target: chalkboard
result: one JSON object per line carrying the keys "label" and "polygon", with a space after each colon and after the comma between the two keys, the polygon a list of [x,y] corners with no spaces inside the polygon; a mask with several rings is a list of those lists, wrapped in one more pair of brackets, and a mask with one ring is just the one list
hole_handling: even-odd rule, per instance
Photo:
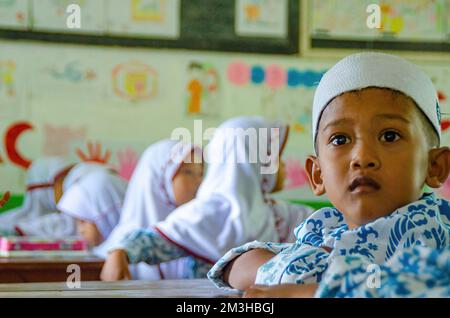
{"label": "chalkboard", "polygon": [[152,38],[135,36],[131,37],[105,33],[99,34],[64,33],[56,31],[39,31],[31,29],[25,30],[10,29],[5,27],[0,28],[0,38],[16,40],[27,40],[96,45],[141,47],[170,48],[240,52],[287,54],[295,54],[299,52],[299,0],[287,0],[287,31],[285,37],[238,36],[235,31],[235,0],[181,0],[180,13],[180,33],[178,39],[170,39]]}

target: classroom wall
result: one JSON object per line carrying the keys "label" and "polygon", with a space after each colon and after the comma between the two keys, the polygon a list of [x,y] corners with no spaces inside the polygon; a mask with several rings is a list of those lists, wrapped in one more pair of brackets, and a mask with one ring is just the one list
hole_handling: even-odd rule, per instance
{"label": "classroom wall", "polygon": [[[215,127],[228,118],[241,115],[263,115],[269,118],[286,120],[291,126],[291,134],[285,155],[288,171],[287,190],[280,196],[295,199],[315,199],[307,186],[303,168],[304,157],[312,153],[310,133],[310,113],[315,85],[320,77],[337,59],[308,59],[295,56],[277,56],[167,50],[99,47],[28,42],[0,41],[0,130],[4,141],[0,151],[0,189],[10,189],[16,193],[23,193],[26,163],[36,158],[48,155],[64,155],[78,161],[76,148],[87,151],[86,141],[96,141],[112,153],[110,162],[116,166],[124,176],[129,176],[139,154],[150,144],[162,138],[168,138],[176,127],[185,127],[193,132],[194,119],[202,120],[203,129]],[[431,76],[441,94],[442,111],[450,113],[449,96],[450,64],[423,62],[419,66]],[[200,114],[192,110],[193,93],[200,95]],[[442,143],[450,146],[450,133],[445,129]],[[196,78],[202,89],[201,93],[192,84]],[[261,71],[267,75],[263,81],[260,76]],[[444,124],[448,125],[448,118],[444,117]]]}
{"label": "classroom wall", "polygon": [[[314,89],[323,73],[339,59],[356,50],[319,49],[310,47],[310,36],[322,36],[325,29],[329,36],[352,38],[360,35],[361,26],[366,15],[365,6],[369,1],[346,1],[346,7],[339,1],[318,0],[300,2],[300,55],[283,55],[227,53],[172,49],[152,49],[75,45],[17,40],[0,40],[0,168],[0,192],[8,189],[17,194],[24,193],[25,169],[35,159],[42,156],[62,155],[80,161],[79,150],[88,153],[87,142],[98,142],[102,147],[100,155],[110,152],[109,163],[113,164],[124,178],[129,178],[140,154],[150,144],[163,138],[169,138],[174,129],[184,127],[190,130],[197,143],[208,143],[194,132],[194,120],[200,120],[204,131],[210,127],[216,127],[226,119],[241,115],[259,115],[286,121],[290,126],[290,137],[285,153],[287,168],[286,191],[280,194],[282,198],[326,201],[327,197],[315,198],[309,189],[303,167],[304,158],[312,152],[310,131],[311,111]],[[449,22],[443,20],[445,10],[449,11],[448,1],[440,0],[432,4],[426,1],[417,0],[406,3],[398,1],[383,1],[383,28],[371,31],[376,39],[383,39],[385,31],[398,40],[423,39],[443,39],[450,29]],[[73,1],[83,8],[83,29],[79,32],[110,32],[120,24],[122,32],[138,31],[142,34],[160,30],[150,28],[154,23],[143,23],[128,11],[132,9],[152,14],[156,1]],[[5,2],[0,11],[0,25],[25,30],[30,27],[54,30],[58,32],[78,32],[66,29],[64,9],[71,1],[61,0],[22,0]],[[448,53],[401,52],[418,64],[432,79],[439,91],[442,112],[450,113],[450,57]],[[252,20],[264,33],[283,25],[283,15],[261,14],[260,21]],[[241,0],[235,10],[242,16],[246,11],[245,6],[258,7],[266,13],[276,2]],[[450,145],[450,117],[443,114],[443,145]],[[442,193],[450,199],[450,180]],[[166,1],[171,7],[178,8],[180,1]],[[176,17],[169,15],[163,22],[176,22]]]}

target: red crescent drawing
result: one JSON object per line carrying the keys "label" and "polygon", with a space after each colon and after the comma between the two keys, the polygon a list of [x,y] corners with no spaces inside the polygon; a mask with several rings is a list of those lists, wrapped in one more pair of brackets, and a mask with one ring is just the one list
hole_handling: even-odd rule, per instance
{"label": "red crescent drawing", "polygon": [[18,153],[17,148],[17,141],[20,135],[25,131],[34,129],[30,123],[26,122],[17,122],[8,128],[6,132],[4,141],[7,154],[11,162],[17,165],[26,169],[31,165],[31,160],[25,159]]}

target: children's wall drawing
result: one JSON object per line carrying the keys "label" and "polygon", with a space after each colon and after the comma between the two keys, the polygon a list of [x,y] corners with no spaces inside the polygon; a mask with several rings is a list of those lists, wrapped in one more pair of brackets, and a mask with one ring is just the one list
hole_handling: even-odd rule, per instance
{"label": "children's wall drawing", "polygon": [[29,24],[28,7],[28,0],[0,0],[0,27],[5,27],[13,29],[21,29],[23,30],[27,28]]}
{"label": "children's wall drawing", "polygon": [[[228,118],[243,115],[262,115],[271,119],[285,120],[290,126],[290,137],[286,148],[287,186],[287,198],[324,199],[314,197],[306,184],[303,170],[304,158],[313,152],[311,137],[311,109],[315,88],[325,71],[337,61],[328,59],[306,60],[292,57],[236,54],[228,55],[205,52],[184,52],[129,48],[105,48],[92,46],[48,45],[32,42],[0,41],[0,136],[9,142],[0,144],[0,174],[7,177],[0,178],[0,188],[9,189],[14,193],[22,193],[24,186],[25,168],[31,161],[43,156],[54,155],[65,155],[75,162],[89,158],[107,162],[117,169],[124,179],[130,178],[140,154],[152,143],[170,136],[174,129],[184,127],[190,130],[193,137],[193,120],[202,119],[204,130],[215,127]],[[450,117],[444,114],[450,112],[449,66],[420,62],[420,67],[431,77],[439,93],[442,112],[443,145],[450,145]]]}
{"label": "children's wall drawing", "polygon": [[14,85],[14,80],[16,69],[16,64],[14,60],[0,60],[0,96],[7,97],[12,97],[16,95],[16,91]]}
{"label": "children's wall drawing", "polygon": [[217,116],[219,113],[219,105],[220,101],[219,97],[220,91],[220,83],[219,72],[214,65],[202,62],[192,61],[187,65],[187,81],[186,88],[187,92],[186,105],[187,113],[190,115],[196,115]]}
{"label": "children's wall drawing", "polygon": [[436,192],[444,198],[448,200],[450,200],[450,178],[448,178],[446,182],[445,181],[444,185]]}
{"label": "children's wall drawing", "polygon": [[108,0],[107,7],[107,29],[109,34],[125,36],[157,37],[166,38],[178,38],[180,31],[180,0]]}
{"label": "children's wall drawing", "polygon": [[28,79],[25,76],[26,72],[26,68],[23,63],[18,61],[13,52],[8,52],[8,50],[1,48],[0,53],[0,116],[5,120],[13,121],[21,119],[26,116],[27,104],[27,85],[26,83]]}
{"label": "children's wall drawing", "polygon": [[447,31],[445,23],[445,15],[444,8],[445,4],[449,0],[437,0],[433,1],[425,0],[404,1],[394,0],[386,0],[381,2],[382,19],[381,26],[381,32],[394,35],[401,39],[412,40],[419,40],[423,39],[432,40],[445,40]]}
{"label": "children's wall drawing", "polygon": [[10,162],[26,170],[31,164],[31,160],[24,157],[24,156],[18,148],[18,141],[20,136],[25,132],[29,130],[33,130],[33,126],[28,122],[19,122],[14,124],[7,128],[4,139],[4,144],[7,155]]}
{"label": "children's wall drawing", "polygon": [[240,60],[230,62],[227,67],[227,78],[230,84],[241,92],[249,90],[256,92],[257,99],[252,102],[259,106],[258,112],[270,118],[276,118],[285,121],[290,124],[291,132],[298,133],[307,134],[310,128],[311,114],[310,116],[313,94],[313,90],[317,85],[325,72],[323,66],[319,71],[312,68],[303,69],[298,67],[288,67],[274,63],[266,65],[260,64],[251,64]]}
{"label": "children's wall drawing", "polygon": [[238,36],[251,36],[264,37],[283,38],[287,38],[288,20],[288,0],[236,0],[235,9],[235,31]]}
{"label": "children's wall drawing", "polygon": [[368,0],[351,0],[347,1],[329,0],[309,0],[311,11],[312,22],[311,29],[313,37],[320,37],[324,35],[329,38],[344,39],[372,39],[391,38],[399,40],[412,41],[445,41],[447,38],[446,16],[445,7],[449,5],[447,0],[412,0],[408,1],[392,0],[385,0],[375,3],[380,6],[381,14],[381,24],[379,29],[366,27],[369,14],[366,10],[368,6],[375,2]]}
{"label": "children's wall drawing", "polygon": [[44,136],[44,140],[42,152],[45,156],[69,156],[70,154],[71,145],[75,142],[80,141],[84,141],[87,136],[86,127],[80,127],[60,126],[56,124],[44,124],[43,129]]}
{"label": "children's wall drawing", "polygon": [[[335,38],[353,39],[370,38],[375,36],[379,32],[372,29],[360,27],[366,25],[367,14],[365,9],[374,1],[368,0],[352,0],[348,1],[330,0],[308,0],[310,10],[311,24],[311,32],[314,37],[319,37],[323,35],[329,36]],[[361,14],[355,14],[359,12]]]}
{"label": "children's wall drawing", "polygon": [[78,148],[76,149],[76,153],[78,157],[81,161],[88,162],[94,162],[104,164],[108,164],[111,156],[111,151],[107,148],[103,154],[102,144],[99,142],[94,143],[92,142],[88,142],[87,145],[87,151],[83,150],[84,149]]}
{"label": "children's wall drawing", "polygon": [[234,85],[239,86],[246,85],[251,79],[258,84],[262,83],[264,80],[264,71],[260,69],[257,75],[256,74],[256,79],[253,79],[253,75],[249,67],[245,62],[241,61],[235,61],[230,63],[227,69],[227,76],[229,81]]}
{"label": "children's wall drawing", "polygon": [[450,88],[450,71],[446,68],[440,69],[436,67],[425,67],[424,71],[429,74],[433,83],[437,87],[440,110],[442,114],[441,121],[441,126],[444,136],[448,135],[450,131]]}
{"label": "children's wall drawing", "polygon": [[121,98],[132,101],[139,101],[149,99],[156,96],[158,89],[158,72],[152,67],[144,63],[137,61],[116,65],[112,71],[112,85],[115,95]]}
{"label": "children's wall drawing", "polygon": [[115,169],[117,170],[119,175],[123,178],[128,181],[130,180],[139,160],[139,156],[137,152],[128,146],[126,149],[116,151],[117,164],[115,165]]}
{"label": "children's wall drawing", "polygon": [[[449,131],[450,127],[450,118],[448,114],[446,113],[444,113],[441,119],[441,128],[443,133],[447,133]],[[448,99],[447,95],[443,92],[442,91],[438,91],[439,102],[440,104],[441,109],[444,109],[444,107],[448,105]],[[450,107],[445,107],[446,108],[445,109],[449,109]]]}
{"label": "children's wall drawing", "polygon": [[0,60],[0,100],[6,99],[10,99],[15,97],[17,93],[15,85],[16,65],[15,61],[11,60],[7,60],[3,61]]}
{"label": "children's wall drawing", "polygon": [[88,81],[96,78],[96,72],[91,69],[81,69],[77,61],[73,61],[64,65],[62,69],[50,68],[48,70],[49,73],[54,79],[67,81],[73,83],[78,83],[84,80]]}
{"label": "children's wall drawing", "polygon": [[102,84],[98,76],[98,72],[91,58],[84,56],[85,52],[81,52],[84,60],[80,60],[79,54],[72,54],[79,57],[76,59],[65,58],[65,55],[59,59],[53,56],[40,63],[42,65],[32,79],[33,83],[32,88],[32,92],[34,96],[40,96],[44,97],[50,95],[63,97],[77,94],[79,99],[95,99],[102,94],[103,89]]}
{"label": "children's wall drawing", "polygon": [[308,185],[308,179],[305,171],[303,167],[304,165],[304,160],[292,157],[288,157],[285,161],[286,179],[284,187],[288,190],[306,186]]}
{"label": "children's wall drawing", "polygon": [[262,85],[274,90],[287,86],[293,88],[303,87],[310,88],[315,88],[325,72],[325,70],[318,71],[310,69],[301,70],[296,68],[285,68],[277,64],[273,64],[265,66],[257,64],[251,65],[239,60],[230,63],[227,68],[227,77],[230,83],[237,86],[243,86],[248,84],[257,85],[257,86]]}

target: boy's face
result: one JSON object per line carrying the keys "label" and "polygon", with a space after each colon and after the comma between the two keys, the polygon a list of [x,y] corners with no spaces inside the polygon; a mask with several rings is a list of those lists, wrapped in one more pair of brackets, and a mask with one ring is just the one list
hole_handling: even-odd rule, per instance
{"label": "boy's face", "polygon": [[316,178],[322,182],[321,194],[326,192],[333,205],[344,214],[346,221],[350,228],[357,227],[392,213],[396,209],[415,201],[420,197],[427,177],[429,146],[419,112],[412,100],[400,94],[394,94],[387,89],[369,88],[356,93],[348,92],[334,99],[323,112],[318,128],[317,145],[318,152]]}

